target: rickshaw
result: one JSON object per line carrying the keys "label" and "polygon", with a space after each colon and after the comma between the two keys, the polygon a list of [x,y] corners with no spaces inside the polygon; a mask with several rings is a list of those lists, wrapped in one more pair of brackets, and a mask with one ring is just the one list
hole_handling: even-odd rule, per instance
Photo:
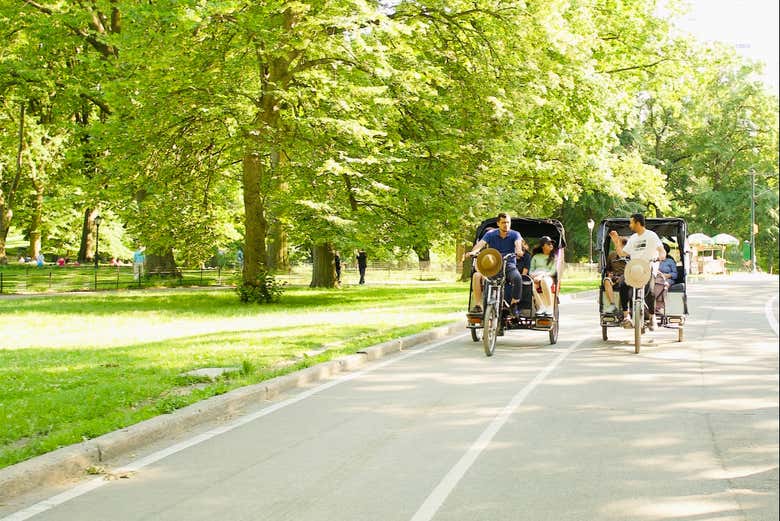
{"label": "rickshaw", "polygon": [[[510,307],[510,285],[506,277],[507,256],[482,256],[498,250],[485,249],[472,262],[467,320],[473,342],[482,342],[486,356],[493,356],[495,349],[497,337],[502,336],[506,330],[528,329],[548,332],[550,344],[555,344],[558,338],[559,322],[559,296],[565,244],[565,232],[561,223],[553,219],[541,219],[512,217],[511,229],[519,232],[532,249],[540,237],[547,236],[553,241],[556,251],[556,274],[553,278],[553,312],[548,315],[538,315],[532,291],[536,291],[532,279],[527,275],[522,275],[523,288],[516,314]],[[471,312],[475,303],[473,289],[475,271],[479,271],[483,277],[483,296],[481,304],[482,312]],[[474,243],[478,242],[489,229],[497,228],[497,219],[493,217],[482,221],[476,230]]]}
{"label": "rickshaw", "polygon": [[[656,325],[678,330],[678,342],[682,342],[684,337],[684,327],[688,312],[687,301],[686,278],[688,271],[688,259],[686,248],[687,224],[682,218],[646,218],[646,228],[656,233],[663,242],[676,250],[677,276],[674,284],[664,293],[664,303],[662,309],[656,309],[654,303],[655,297],[650,298],[655,277],[657,263],[648,263],[637,260],[627,260],[626,269],[637,276],[630,277],[626,274],[624,283],[632,282],[632,298],[627,307],[633,324],[635,353],[640,353],[641,337],[647,330],[654,330]],[[621,326],[623,319],[619,291],[615,290],[614,294],[616,310],[611,312],[607,310],[608,301],[603,282],[608,270],[607,261],[609,252],[615,248],[609,235],[613,229],[621,236],[629,237],[633,232],[630,231],[628,218],[606,218],[600,224],[597,234],[596,247],[600,254],[599,265],[601,276],[600,289],[598,299],[602,337],[604,341],[608,340],[608,328]],[[646,288],[650,294],[645,293]]]}

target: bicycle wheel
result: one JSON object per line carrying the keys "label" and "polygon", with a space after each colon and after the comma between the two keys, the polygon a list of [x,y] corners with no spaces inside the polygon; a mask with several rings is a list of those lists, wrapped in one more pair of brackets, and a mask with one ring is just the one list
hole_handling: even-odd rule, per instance
{"label": "bicycle wheel", "polygon": [[499,319],[496,305],[491,305],[486,308],[483,323],[484,328],[483,337],[483,345],[486,356],[491,357],[493,354],[495,349],[499,325]]}
{"label": "bicycle wheel", "polygon": [[472,339],[474,342],[478,342],[481,340],[479,332],[477,328],[471,328],[471,335]]}
{"label": "bicycle wheel", "polygon": [[557,299],[556,295],[556,300],[554,306],[554,319],[553,326],[549,332],[549,340],[551,345],[557,344],[559,329],[559,308]]}
{"label": "bicycle wheel", "polygon": [[639,354],[641,345],[641,337],[644,321],[643,311],[644,305],[640,299],[635,299],[633,307],[633,312],[635,344],[635,353]]}

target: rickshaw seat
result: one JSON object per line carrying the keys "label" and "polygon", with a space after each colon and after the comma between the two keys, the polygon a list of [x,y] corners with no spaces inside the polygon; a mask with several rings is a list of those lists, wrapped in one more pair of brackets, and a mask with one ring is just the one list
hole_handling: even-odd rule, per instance
{"label": "rickshaw seat", "polygon": [[677,266],[677,282],[669,287],[669,292],[683,292],[684,294],[686,288],[685,283],[686,278],[685,277],[685,270],[684,266]]}

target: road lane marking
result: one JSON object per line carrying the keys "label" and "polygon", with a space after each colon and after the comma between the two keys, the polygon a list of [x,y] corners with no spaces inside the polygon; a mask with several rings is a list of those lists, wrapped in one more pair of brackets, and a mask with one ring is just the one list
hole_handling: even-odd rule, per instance
{"label": "road lane marking", "polygon": [[419,508],[410,521],[430,521],[438,510],[482,452],[490,443],[509,418],[535,388],[567,357],[578,347],[590,337],[580,339],[563,352],[531,381],[519,391],[486,428],[479,437],[444,477]]}
{"label": "road lane marking", "polygon": [[[418,349],[410,350],[401,355],[386,361],[374,364],[365,369],[344,375],[253,413],[242,417],[230,423],[213,429],[134,461],[113,472],[117,474],[137,471],[160,460],[237,428],[338,385],[350,381],[387,366],[406,359],[426,352],[451,342],[464,338],[467,334],[463,333]],[[41,501],[25,509],[16,512],[0,519],[0,521],[24,521],[82,495],[97,489],[110,482],[101,477],[90,480],[62,493]]]}
{"label": "road lane marking", "polygon": [[778,295],[775,295],[767,301],[765,305],[765,315],[770,326],[776,335],[780,336],[778,322],[774,317],[773,310],[773,305],[778,299]]}

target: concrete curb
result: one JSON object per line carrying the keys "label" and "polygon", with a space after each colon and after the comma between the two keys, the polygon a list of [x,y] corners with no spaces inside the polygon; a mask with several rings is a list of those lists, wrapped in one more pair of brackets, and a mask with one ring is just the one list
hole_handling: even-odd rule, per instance
{"label": "concrete curb", "polygon": [[98,466],[109,460],[128,455],[134,451],[166,437],[174,436],[210,421],[225,420],[238,416],[249,406],[273,398],[286,391],[322,380],[342,372],[349,372],[360,368],[368,362],[414,346],[449,336],[458,331],[465,330],[465,322],[458,321],[453,323],[413,335],[392,340],[363,349],[357,353],[326,362],[201,401],[168,414],[164,414],[81,443],[62,448],[0,470],[0,503],[8,502],[12,498],[45,486],[53,486],[82,477],[90,466]]}

